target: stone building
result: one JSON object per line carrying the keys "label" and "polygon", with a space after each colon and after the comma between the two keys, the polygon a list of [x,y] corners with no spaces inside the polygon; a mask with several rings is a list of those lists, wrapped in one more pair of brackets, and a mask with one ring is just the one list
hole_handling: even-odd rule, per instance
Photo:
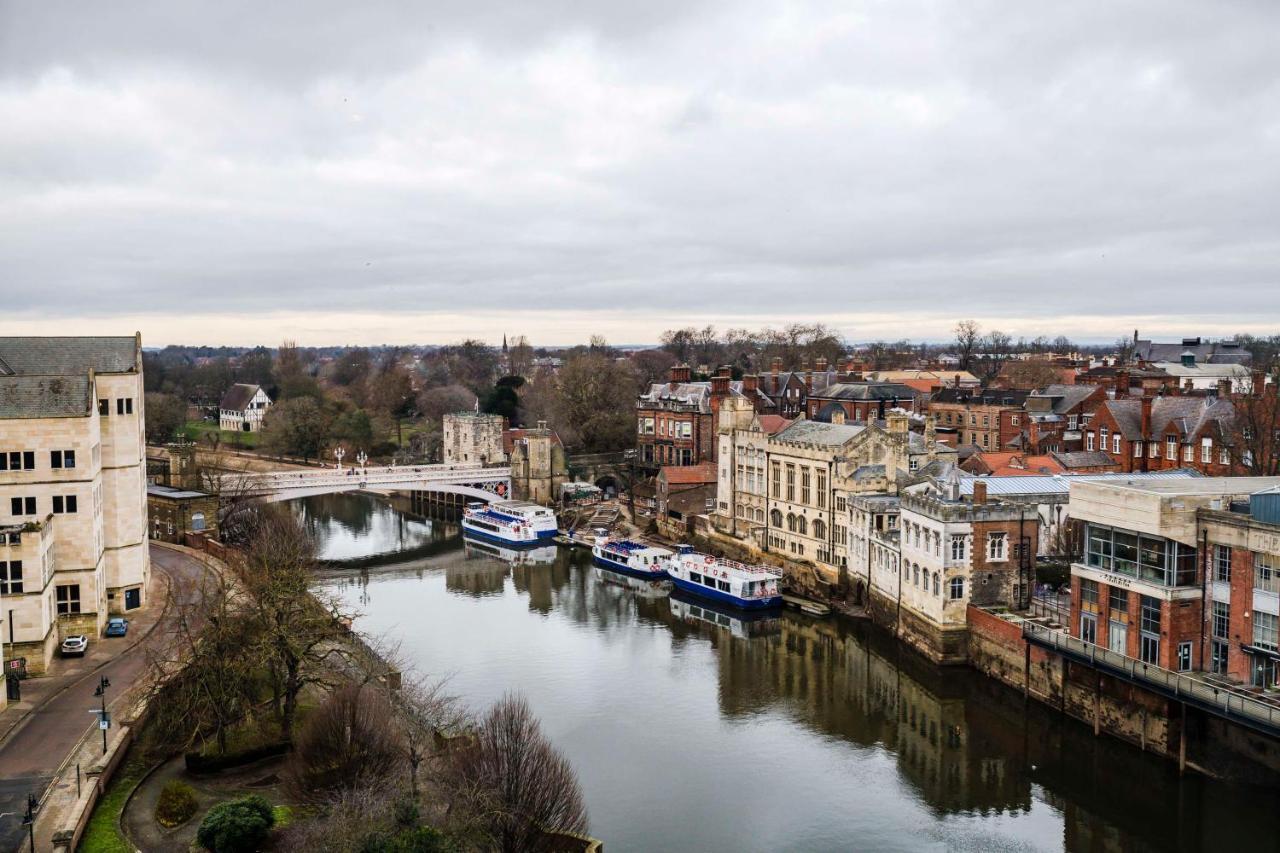
{"label": "stone building", "polygon": [[765,528],[768,508],[766,489],[766,459],[768,438],[794,423],[776,414],[757,414],[745,397],[735,397],[726,401],[720,411],[716,507],[711,519],[718,528],[741,538],[760,539],[758,532]]}
{"label": "stone building", "polygon": [[511,468],[512,495],[514,499],[529,501],[547,505],[556,501],[561,492],[561,486],[568,481],[567,459],[559,435],[547,427],[546,421],[540,421],[535,429],[505,429],[502,435],[505,453]]}
{"label": "stone building", "polygon": [[140,336],[122,337],[0,338],[0,524],[6,531],[6,592],[4,605],[9,655],[27,658],[28,672],[42,672],[61,635],[85,632],[96,637],[109,614],[145,606],[150,568],[146,537],[144,402]]}
{"label": "stone building", "polygon": [[499,415],[465,411],[447,414],[443,417],[442,460],[446,465],[496,465],[504,463],[506,459],[503,442],[505,419]]}
{"label": "stone building", "polygon": [[869,560],[850,569],[868,589],[867,604],[872,617],[935,662],[945,664],[968,662],[967,605],[1021,607],[1029,600],[1039,529],[1035,516],[1016,504],[988,500],[984,481],[975,481],[971,498],[961,494],[959,476],[953,476],[941,489],[931,486],[902,493],[898,498],[896,522],[890,526],[878,520],[893,515],[893,508],[854,498],[851,519],[859,540],[850,544],[856,555]]}
{"label": "stone building", "polygon": [[254,384],[236,383],[231,386],[223,396],[219,404],[219,429],[230,431],[255,432],[261,430],[266,414],[272,404],[270,397],[259,385]]}
{"label": "stone building", "polygon": [[153,484],[147,487],[150,538],[171,543],[184,543],[186,533],[197,533],[216,538],[217,534],[219,503],[218,497],[197,490],[185,489]]}
{"label": "stone building", "polygon": [[710,381],[692,381],[690,368],[686,365],[672,366],[669,382],[654,384],[637,399],[637,462],[652,472],[664,465],[687,466],[715,460],[717,450],[716,431],[720,409],[727,400],[737,397],[745,399],[754,410],[763,410],[770,405],[768,398],[759,390],[757,377],[748,377],[741,382],[731,381],[729,367],[721,367]]}

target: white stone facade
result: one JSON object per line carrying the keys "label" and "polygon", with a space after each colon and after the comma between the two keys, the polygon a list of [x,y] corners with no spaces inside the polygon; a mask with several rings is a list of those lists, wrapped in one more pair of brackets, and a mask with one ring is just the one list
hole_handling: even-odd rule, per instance
{"label": "white stone facade", "polygon": [[14,644],[32,672],[41,670],[60,635],[83,632],[97,636],[109,615],[144,606],[150,569],[146,532],[144,401],[140,340],[131,338],[0,338],[0,452],[6,455],[0,475],[0,527],[6,531],[0,562],[21,561],[21,593],[13,593],[13,577],[9,576],[4,604],[5,640]]}
{"label": "white stone facade", "polygon": [[503,443],[504,420],[501,416],[474,412],[460,412],[445,415],[443,419],[442,462],[451,465],[495,465],[504,463],[506,459]]}

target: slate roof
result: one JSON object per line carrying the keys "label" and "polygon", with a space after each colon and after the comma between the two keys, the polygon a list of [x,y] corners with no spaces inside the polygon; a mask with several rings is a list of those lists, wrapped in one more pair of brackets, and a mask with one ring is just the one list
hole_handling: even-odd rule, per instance
{"label": "slate roof", "polygon": [[1050,454],[1065,468],[1069,470],[1073,469],[1099,467],[1118,467],[1118,463],[1108,454],[1102,451],[1069,451],[1067,452],[1054,452]]}
{"label": "slate roof", "polygon": [[58,376],[39,375],[0,376],[0,419],[73,417],[90,415],[93,394],[88,371],[80,375]]}
{"label": "slate roof", "polygon": [[1037,399],[1049,398],[1051,411],[1056,414],[1064,414],[1083,403],[1092,395],[1098,392],[1097,386],[1081,385],[1054,384],[1032,392],[1027,402],[1028,408],[1033,405],[1032,400]]}
{"label": "slate roof", "polygon": [[813,399],[889,401],[896,400],[910,401],[915,397],[915,392],[908,386],[895,382],[849,382],[832,384],[820,392],[816,390],[809,395]]}
{"label": "slate roof", "polygon": [[1141,435],[1141,400],[1133,398],[1107,400],[1105,404],[1126,439],[1135,440],[1162,436],[1168,433],[1170,425],[1180,434],[1185,436],[1196,435],[1207,423],[1214,422],[1224,426],[1235,418],[1235,410],[1229,401],[1208,397],[1182,396],[1165,396],[1152,399],[1151,436]]}
{"label": "slate roof", "polygon": [[1192,352],[1197,362],[1210,362],[1216,364],[1230,363],[1248,365],[1252,363],[1252,354],[1234,341],[1210,342],[1202,342],[1198,339],[1189,339],[1180,343],[1158,343],[1148,340],[1139,340],[1135,342],[1135,356],[1143,361],[1152,362],[1178,362],[1184,352]]}
{"label": "slate roof", "polygon": [[989,388],[985,389],[976,389],[944,387],[935,394],[932,402],[958,404],[1023,406],[1028,397],[1030,392],[1022,390]]}
{"label": "slate roof", "polygon": [[[696,406],[700,413],[711,413],[711,385],[710,381],[693,381],[681,383],[676,383],[674,389],[670,383],[653,383],[648,391],[639,397],[638,408],[644,408],[646,403],[652,404],[666,402],[692,406]],[[730,395],[743,396],[742,381],[732,381],[730,385]]]}
{"label": "slate roof", "polygon": [[224,393],[218,408],[234,411],[244,411],[261,386],[255,384],[235,383]]}
{"label": "slate roof", "polygon": [[800,420],[773,436],[778,440],[797,443],[830,446],[840,446],[851,440],[861,433],[866,427],[860,424],[836,424],[805,420]]}
{"label": "slate roof", "polygon": [[91,370],[97,373],[128,373],[137,371],[139,359],[139,342],[137,336],[87,337],[20,337],[0,337],[0,375],[21,375],[68,376],[86,374]]}

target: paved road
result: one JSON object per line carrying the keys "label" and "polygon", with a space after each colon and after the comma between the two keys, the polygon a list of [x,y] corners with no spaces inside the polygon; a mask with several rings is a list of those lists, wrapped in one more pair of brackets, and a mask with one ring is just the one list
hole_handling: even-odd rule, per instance
{"label": "paved road", "polygon": [[[31,714],[0,746],[0,813],[14,813],[0,819],[0,851],[18,850],[25,843],[26,831],[20,822],[28,793],[41,797],[62,762],[97,719],[87,712],[99,703],[93,695],[100,676],[106,675],[112,683],[108,696],[108,708],[148,668],[147,650],[167,641],[178,605],[194,603],[200,594],[199,580],[206,570],[199,561],[185,554],[153,546],[151,552],[153,570],[167,577],[172,603],[160,622],[147,638],[99,667],[90,666],[69,678],[66,685]],[[164,607],[163,599],[157,596],[152,606]]]}

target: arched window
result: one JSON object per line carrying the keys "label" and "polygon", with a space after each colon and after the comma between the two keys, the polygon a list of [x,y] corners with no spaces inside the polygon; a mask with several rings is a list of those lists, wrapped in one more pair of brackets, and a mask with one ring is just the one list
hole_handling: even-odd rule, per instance
{"label": "arched window", "polygon": [[201,531],[205,530],[205,515],[201,512],[196,512],[191,515],[191,531]]}
{"label": "arched window", "polygon": [[940,595],[940,574],[936,572],[933,575],[933,594],[936,596]]}
{"label": "arched window", "polygon": [[949,582],[949,598],[952,600],[958,600],[963,598],[964,594],[964,580],[960,577],[952,577]]}
{"label": "arched window", "polygon": [[780,510],[775,509],[770,512],[771,526],[777,528],[781,528],[783,523],[783,518]]}
{"label": "arched window", "polygon": [[798,516],[796,519],[796,528],[798,533],[805,535],[807,535],[808,529],[807,531],[808,526],[807,521],[803,516]]}
{"label": "arched window", "polygon": [[824,539],[826,538],[826,524],[820,519],[813,522],[813,534],[815,538]]}
{"label": "arched window", "polygon": [[788,514],[787,519],[787,525],[789,532],[796,532],[796,516],[793,514]]}
{"label": "arched window", "polygon": [[921,577],[920,568],[918,564],[913,564],[913,582],[916,586],[920,586]]}
{"label": "arched window", "polygon": [[743,506],[739,505],[736,509],[737,510],[736,515],[740,518],[745,518],[746,514],[746,510]]}

